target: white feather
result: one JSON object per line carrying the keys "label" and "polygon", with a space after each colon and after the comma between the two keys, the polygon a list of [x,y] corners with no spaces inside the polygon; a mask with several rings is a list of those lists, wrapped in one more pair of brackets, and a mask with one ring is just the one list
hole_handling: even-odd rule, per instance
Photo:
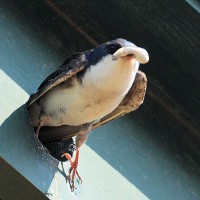
{"label": "white feather", "polygon": [[64,124],[69,125],[78,125],[93,121],[101,118],[113,111],[120,103],[127,93],[134,82],[135,76],[138,70],[139,64],[134,58],[123,58],[113,61],[111,54],[102,59],[98,64],[89,68],[83,77],[81,85],[76,79],[73,83],[73,86],[67,89],[62,90],[54,89],[45,96],[49,98],[44,98],[44,109],[47,114],[51,114],[54,120],[49,121],[52,126],[56,126]]}

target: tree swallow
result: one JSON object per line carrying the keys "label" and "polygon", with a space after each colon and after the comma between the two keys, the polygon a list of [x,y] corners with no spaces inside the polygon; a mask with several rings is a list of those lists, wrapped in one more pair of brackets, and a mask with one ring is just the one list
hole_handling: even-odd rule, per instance
{"label": "tree swallow", "polygon": [[80,53],[75,54],[67,58],[65,62],[54,72],[46,78],[35,93],[31,95],[27,103],[27,107],[31,123],[35,129],[37,136],[43,140],[54,140],[64,138],[70,138],[76,135],[76,156],[73,163],[69,154],[64,154],[71,164],[70,172],[71,176],[72,190],[74,189],[74,179],[75,173],[81,181],[81,179],[77,171],[79,153],[79,149],[86,141],[91,130],[109,121],[125,114],[137,108],[143,101],[146,89],[146,75],[138,71],[139,63],[145,64],[149,61],[149,56],[146,50],[137,46],[130,42],[124,39],[116,39],[100,45],[93,49]]}

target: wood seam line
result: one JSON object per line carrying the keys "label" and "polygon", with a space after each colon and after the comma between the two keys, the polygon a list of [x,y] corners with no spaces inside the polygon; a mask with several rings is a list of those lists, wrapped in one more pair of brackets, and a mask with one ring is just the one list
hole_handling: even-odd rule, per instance
{"label": "wood seam line", "polygon": [[91,45],[92,44],[94,46],[98,46],[98,44],[96,40],[94,39],[86,32],[78,26],[77,25],[71,18],[66,15],[56,6],[50,1],[48,0],[43,0],[48,6],[62,17],[62,19],[63,19],[72,27],[87,39]]}

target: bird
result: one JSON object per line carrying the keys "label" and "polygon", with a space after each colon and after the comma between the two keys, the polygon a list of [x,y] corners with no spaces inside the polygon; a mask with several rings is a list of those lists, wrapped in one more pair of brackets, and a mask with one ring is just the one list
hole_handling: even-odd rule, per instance
{"label": "bird", "polygon": [[75,189],[74,178],[76,174],[78,178],[82,183],[82,180],[77,170],[78,166],[79,154],[80,147],[86,142],[89,135],[92,130],[106,123],[138,108],[143,101],[146,90],[147,79],[145,74],[139,70],[139,64],[146,64],[149,60],[149,54],[145,49],[137,46],[126,39],[118,38],[117,39],[106,42],[92,49],[80,53],[76,53],[68,57],[60,67],[46,78],[41,84],[35,93],[31,95],[26,104],[31,124],[34,128],[37,136],[42,141],[48,141],[75,137],[76,154],[74,161],[68,153],[63,154],[69,161],[71,166],[69,170],[69,175],[73,190]]}

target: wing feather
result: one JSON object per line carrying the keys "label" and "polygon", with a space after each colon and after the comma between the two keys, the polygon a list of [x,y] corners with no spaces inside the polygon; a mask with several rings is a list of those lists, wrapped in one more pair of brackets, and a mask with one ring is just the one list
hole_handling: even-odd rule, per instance
{"label": "wing feather", "polygon": [[81,71],[87,68],[87,62],[86,55],[83,51],[83,53],[74,54],[74,55],[68,58],[67,59],[59,68],[45,79],[39,87],[36,93],[32,94],[29,99],[27,103],[28,108],[42,96],[54,87],[67,80]]}
{"label": "wing feather", "polygon": [[[99,121],[92,126],[92,130],[104,125],[105,124],[122,116],[137,109],[143,102],[146,92],[147,84],[147,80],[146,76],[143,72],[139,71],[138,72],[134,82],[131,88],[128,93],[118,107],[112,112],[104,117]],[[62,125],[64,126],[54,127],[42,127],[40,131],[39,139],[43,142],[48,142],[55,141],[63,139],[68,139],[74,136],[76,136],[83,127],[83,125],[78,126],[74,126]]]}
{"label": "wing feather", "polygon": [[118,107],[112,112],[104,117],[97,123],[93,125],[92,130],[97,128],[109,122],[118,118],[135,110],[143,103],[145,97],[147,85],[147,79],[146,75],[142,71],[138,71],[136,75],[135,80],[131,88],[128,93]]}

